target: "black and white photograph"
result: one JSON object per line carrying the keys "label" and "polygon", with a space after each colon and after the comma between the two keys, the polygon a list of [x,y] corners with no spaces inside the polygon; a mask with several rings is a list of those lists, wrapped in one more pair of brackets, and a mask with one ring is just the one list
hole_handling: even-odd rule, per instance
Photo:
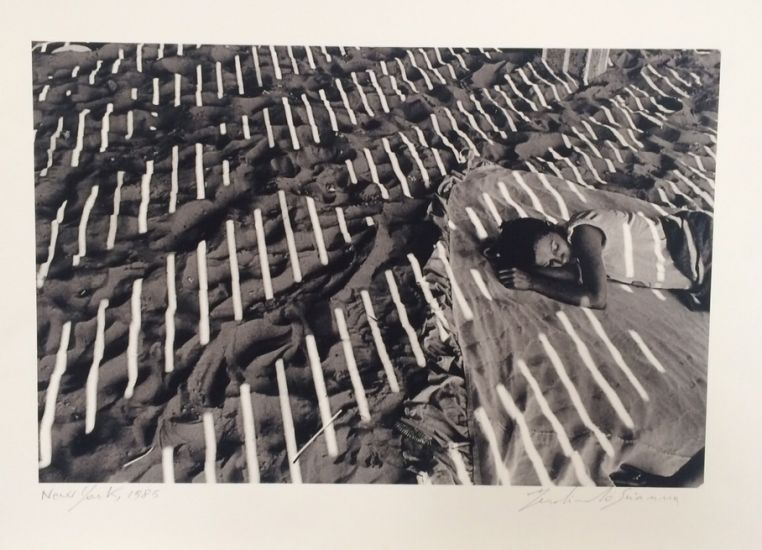
{"label": "black and white photograph", "polygon": [[587,49],[492,47],[377,47],[243,44],[89,42],[30,42],[34,128],[34,203],[36,233],[38,466],[40,482],[378,484],[621,487],[698,487],[704,483],[712,250],[721,53],[715,49]]}
{"label": "black and white photograph", "polygon": [[0,408],[2,431],[0,548],[399,550],[753,548],[759,539],[762,371],[759,364],[761,188],[758,184],[760,7],[751,1],[508,1],[344,0],[269,2],[39,0],[7,7],[0,39],[0,150],[2,154]]}

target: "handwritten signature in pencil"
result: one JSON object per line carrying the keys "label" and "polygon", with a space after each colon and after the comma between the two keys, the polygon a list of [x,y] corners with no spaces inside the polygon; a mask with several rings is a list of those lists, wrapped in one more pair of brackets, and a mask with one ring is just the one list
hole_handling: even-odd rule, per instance
{"label": "handwritten signature in pencil", "polygon": [[647,490],[631,488],[617,488],[611,487],[595,491],[591,494],[589,490],[579,490],[575,487],[561,492],[556,488],[540,488],[527,493],[530,500],[518,509],[524,511],[534,507],[551,505],[555,506],[574,505],[581,505],[596,506],[603,510],[624,503],[635,503],[658,502],[673,505],[679,505],[679,497],[674,494],[658,492],[654,493]]}

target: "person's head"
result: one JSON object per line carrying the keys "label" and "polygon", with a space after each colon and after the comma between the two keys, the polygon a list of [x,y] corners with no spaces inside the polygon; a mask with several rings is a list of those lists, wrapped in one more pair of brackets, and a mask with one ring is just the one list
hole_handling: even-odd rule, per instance
{"label": "person's head", "polygon": [[566,239],[565,230],[561,227],[542,220],[531,218],[518,218],[503,223],[500,228],[500,233],[484,251],[485,256],[489,258],[498,269],[513,267],[526,269],[533,267],[558,267],[569,263],[572,259],[570,247]]}

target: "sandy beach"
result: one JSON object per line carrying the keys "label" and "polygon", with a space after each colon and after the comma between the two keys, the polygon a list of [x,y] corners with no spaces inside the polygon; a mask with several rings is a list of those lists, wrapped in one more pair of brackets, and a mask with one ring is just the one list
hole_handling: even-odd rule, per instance
{"label": "sandy beach", "polygon": [[[512,170],[545,174],[586,191],[602,189],[636,208],[642,200],[667,211],[683,208],[713,212],[720,52],[611,50],[607,71],[588,81],[552,69],[537,50],[458,48],[366,48],[149,44],[89,44],[84,48],[37,42],[33,51],[38,363],[41,481],[166,481],[189,482],[422,483],[420,473],[406,455],[409,437],[400,426],[412,399],[450,375],[462,378],[461,356],[439,350],[429,302],[416,270],[437,286],[430,261],[442,236],[440,185],[466,170],[469,156]],[[467,389],[458,385],[447,397],[462,417]],[[470,418],[451,428],[468,442]],[[294,455],[321,429],[325,430],[294,462]]]}

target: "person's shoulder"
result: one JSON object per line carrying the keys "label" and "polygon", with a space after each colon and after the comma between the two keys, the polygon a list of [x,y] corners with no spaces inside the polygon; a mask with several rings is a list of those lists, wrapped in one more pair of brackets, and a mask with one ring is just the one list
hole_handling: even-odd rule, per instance
{"label": "person's shoulder", "polygon": [[577,247],[582,246],[587,247],[593,244],[603,246],[606,241],[606,235],[603,229],[597,225],[582,222],[581,223],[577,223],[569,234],[569,241],[572,246]]}

